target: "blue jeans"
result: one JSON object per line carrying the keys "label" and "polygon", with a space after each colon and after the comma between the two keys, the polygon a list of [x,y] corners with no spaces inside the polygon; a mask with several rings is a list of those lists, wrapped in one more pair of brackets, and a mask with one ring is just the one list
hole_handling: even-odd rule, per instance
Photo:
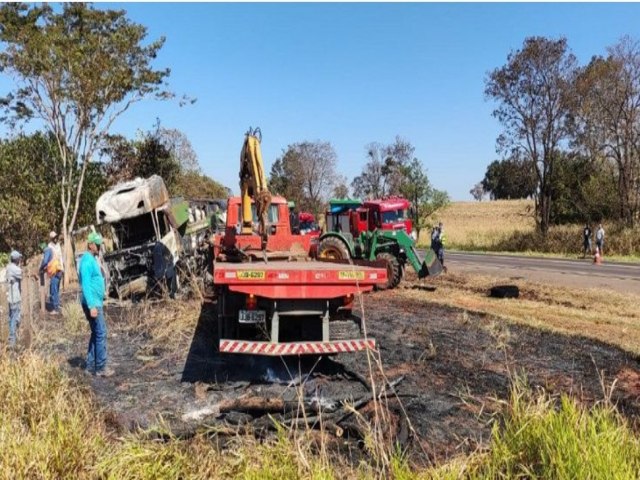
{"label": "blue jeans", "polygon": [[21,318],[21,302],[14,303],[9,303],[9,333],[8,342],[9,346],[15,346],[16,341],[17,337],[17,330],[20,324]]}
{"label": "blue jeans", "polygon": [[60,282],[62,277],[62,273],[58,272],[51,278],[50,283],[50,297],[52,310],[56,311],[60,311],[60,301],[59,290]]}
{"label": "blue jeans", "polygon": [[91,333],[87,353],[86,366],[87,370],[94,372],[98,372],[104,369],[107,363],[107,328],[102,307],[97,308],[98,314],[96,318],[92,318],[89,310],[87,306],[83,305],[82,307],[86,318],[90,325]]}

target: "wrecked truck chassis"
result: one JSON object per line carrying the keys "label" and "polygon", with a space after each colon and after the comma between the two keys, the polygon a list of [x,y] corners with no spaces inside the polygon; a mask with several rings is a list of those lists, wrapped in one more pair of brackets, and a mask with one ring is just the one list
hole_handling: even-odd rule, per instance
{"label": "wrecked truck chassis", "polygon": [[104,256],[104,261],[108,269],[109,275],[109,295],[118,298],[123,298],[137,294],[146,294],[148,287],[149,279],[152,275],[153,269],[153,249],[156,242],[149,242],[142,245],[135,246],[109,253]]}

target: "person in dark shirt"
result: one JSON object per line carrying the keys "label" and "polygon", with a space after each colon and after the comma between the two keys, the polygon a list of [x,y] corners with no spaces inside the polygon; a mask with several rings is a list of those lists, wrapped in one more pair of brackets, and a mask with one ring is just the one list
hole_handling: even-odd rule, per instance
{"label": "person in dark shirt", "polygon": [[590,256],[592,252],[591,235],[591,230],[589,225],[587,224],[586,223],[583,232],[583,258],[586,258],[587,252],[588,252]]}

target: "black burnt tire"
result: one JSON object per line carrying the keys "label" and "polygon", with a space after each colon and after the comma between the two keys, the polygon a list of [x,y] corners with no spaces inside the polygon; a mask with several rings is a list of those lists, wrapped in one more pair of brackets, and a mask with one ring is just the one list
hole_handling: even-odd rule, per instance
{"label": "black burnt tire", "polygon": [[330,321],[329,326],[330,341],[339,340],[349,340],[358,339],[362,337],[360,322],[359,318],[353,318],[351,319]]}
{"label": "black burnt tire", "polygon": [[386,262],[387,268],[387,282],[382,284],[377,284],[375,289],[382,290],[392,289],[399,285],[402,278],[402,268],[399,261],[393,254],[387,252],[383,252],[376,255],[376,259]]}
{"label": "black burnt tire", "polygon": [[519,298],[519,290],[518,286],[514,285],[499,285],[491,288],[489,294],[490,297],[499,298]]}
{"label": "black burnt tire", "polygon": [[336,237],[327,237],[321,241],[318,250],[318,257],[323,259],[344,260],[349,260],[350,256],[349,251],[345,243],[340,239]]}

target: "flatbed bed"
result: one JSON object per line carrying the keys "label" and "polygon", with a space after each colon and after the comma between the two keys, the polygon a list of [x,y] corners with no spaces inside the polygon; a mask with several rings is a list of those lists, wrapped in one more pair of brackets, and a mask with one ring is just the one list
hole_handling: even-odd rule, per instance
{"label": "flatbed bed", "polygon": [[369,291],[376,285],[386,281],[386,269],[340,264],[310,260],[310,261],[278,261],[235,263],[227,262],[215,262],[213,270],[214,284],[219,286],[225,285],[233,292],[252,294],[272,299],[283,299],[303,298],[326,299]]}

